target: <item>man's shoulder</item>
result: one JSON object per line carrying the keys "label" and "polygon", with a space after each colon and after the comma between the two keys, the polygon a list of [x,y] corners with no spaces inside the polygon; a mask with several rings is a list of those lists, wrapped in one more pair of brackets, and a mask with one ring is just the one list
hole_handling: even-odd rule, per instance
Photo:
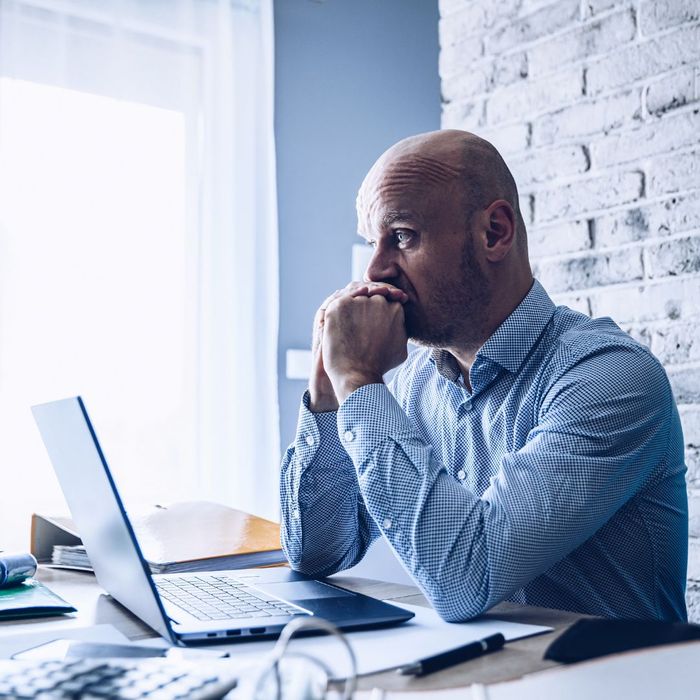
{"label": "man's shoulder", "polygon": [[605,367],[609,373],[616,373],[619,378],[639,377],[643,374],[651,380],[653,376],[665,383],[666,379],[665,371],[661,364],[648,347],[632,337],[622,329],[609,317],[592,318],[563,307],[559,307],[553,318],[548,333],[549,359],[547,363],[553,380],[565,373],[576,370],[578,375],[582,368],[595,367],[598,374]]}

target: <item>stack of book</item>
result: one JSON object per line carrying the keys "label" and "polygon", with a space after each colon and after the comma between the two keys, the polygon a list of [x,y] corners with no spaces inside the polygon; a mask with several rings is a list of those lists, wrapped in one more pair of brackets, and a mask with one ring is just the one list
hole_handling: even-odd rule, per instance
{"label": "stack of book", "polygon": [[[191,571],[210,571],[285,564],[286,560],[280,546],[280,524],[216,503],[198,501],[173,504],[167,507],[159,506],[140,514],[130,514],[140,547],[153,573],[171,573]],[[49,517],[33,514],[32,519],[31,551],[40,563],[62,568],[91,570],[88,555],[71,520],[67,518]]]}

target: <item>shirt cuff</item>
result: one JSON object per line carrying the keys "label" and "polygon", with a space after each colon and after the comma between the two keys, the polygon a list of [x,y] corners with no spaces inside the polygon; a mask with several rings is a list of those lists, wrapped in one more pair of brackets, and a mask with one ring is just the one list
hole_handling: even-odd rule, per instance
{"label": "shirt cuff", "polygon": [[319,449],[323,446],[323,454],[329,459],[335,462],[345,460],[348,456],[339,439],[336,424],[336,412],[313,413],[309,409],[310,396],[308,390],[303,395],[300,408],[294,449],[304,468],[308,467],[317,455]]}
{"label": "shirt cuff", "polygon": [[337,412],[337,435],[343,447],[358,469],[379,445],[388,439],[395,439],[401,437],[410,437],[414,432],[412,424],[386,385],[382,384],[369,384],[359,388],[347,397]]}

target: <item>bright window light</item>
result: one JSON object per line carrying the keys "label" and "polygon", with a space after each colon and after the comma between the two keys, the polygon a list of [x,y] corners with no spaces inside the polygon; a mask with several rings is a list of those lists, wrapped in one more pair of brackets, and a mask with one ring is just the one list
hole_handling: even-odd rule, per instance
{"label": "bright window light", "polygon": [[151,503],[188,496],[183,479],[194,449],[190,426],[193,405],[189,316],[193,298],[186,233],[186,131],[183,113],[25,81],[0,78],[0,435],[0,461],[4,482],[12,485],[13,500],[4,498],[0,510],[0,549],[27,549],[30,513],[68,514],[29,408],[31,404],[83,394],[127,502]]}

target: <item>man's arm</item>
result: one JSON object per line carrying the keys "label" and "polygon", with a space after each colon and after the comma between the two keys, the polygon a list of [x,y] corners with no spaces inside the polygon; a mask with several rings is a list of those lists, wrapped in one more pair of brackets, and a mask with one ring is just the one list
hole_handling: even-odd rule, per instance
{"label": "man's arm", "polygon": [[280,486],[283,549],[293,569],[309,575],[326,576],[354,565],[361,559],[372,540],[378,535],[378,531],[367,511],[358,487],[354,466],[338,437],[335,412],[313,414],[309,409],[309,393],[303,398],[295,442],[288,448],[282,463]]}
{"label": "man's arm", "polygon": [[333,387],[324,367],[322,349],[326,308],[340,296],[382,296],[388,301],[402,303],[407,298],[405,293],[391,285],[354,282],[330,295],[315,314],[312,345],[313,360],[308,392],[303,397],[295,441],[288,449],[282,461],[280,485],[280,497],[282,517],[282,547],[293,569],[310,575],[323,576],[351,567],[363,557],[370,543],[378,534],[378,530],[368,513],[358,487],[354,466],[338,437],[336,415],[338,403]]}
{"label": "man's arm", "polygon": [[[354,463],[360,488],[370,514],[440,615],[448,621],[471,619],[505,598],[544,572],[592,536],[645,482],[666,454],[669,440],[672,400],[666,376],[657,362],[643,351],[612,349],[583,359],[550,387],[540,409],[539,423],[531,432],[524,448],[503,457],[498,473],[481,499],[450,476],[384,385],[372,384],[359,388],[342,404],[338,413],[339,434],[347,436],[343,444]],[[623,368],[611,374],[610,367]]]}

